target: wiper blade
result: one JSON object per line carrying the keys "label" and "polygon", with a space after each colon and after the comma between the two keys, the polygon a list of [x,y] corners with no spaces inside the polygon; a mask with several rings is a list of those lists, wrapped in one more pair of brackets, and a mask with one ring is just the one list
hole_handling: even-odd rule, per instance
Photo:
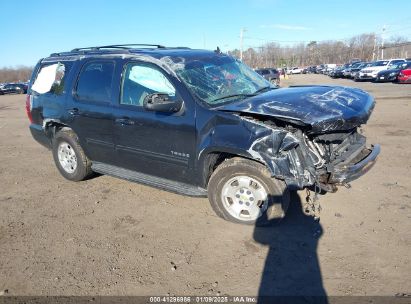
{"label": "wiper blade", "polygon": [[229,95],[217,98],[212,101],[214,103],[216,101],[217,101],[230,98],[239,97],[251,97],[256,95],[254,94],[231,94],[233,95]]}
{"label": "wiper blade", "polygon": [[254,96],[257,95],[262,92],[266,90],[276,89],[276,88],[269,86],[265,87],[264,87],[258,90],[253,93]]}
{"label": "wiper blade", "polygon": [[271,86],[266,86],[268,87],[264,87],[258,90],[253,93],[247,94],[241,93],[243,94],[234,94],[221,97],[217,98],[212,101],[213,102],[229,98],[240,97],[252,97],[257,95],[262,92],[266,90],[268,90],[277,89]]}

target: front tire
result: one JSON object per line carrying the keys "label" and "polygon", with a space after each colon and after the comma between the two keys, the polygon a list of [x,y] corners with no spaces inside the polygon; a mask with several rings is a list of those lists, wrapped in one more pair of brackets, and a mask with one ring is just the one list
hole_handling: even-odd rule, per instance
{"label": "front tire", "polygon": [[72,181],[80,181],[85,179],[92,174],[91,166],[91,162],[85,154],[78,141],[77,135],[71,130],[64,130],[57,133],[53,140],[53,144],[52,148],[53,156],[56,166],[63,177]]}
{"label": "front tire", "polygon": [[290,201],[290,196],[289,191],[283,181],[273,178],[267,168],[263,165],[257,162],[242,158],[236,157],[225,161],[212,173],[208,185],[208,197],[211,205],[217,215],[227,220],[237,223],[260,226],[265,226],[277,223],[284,217],[288,208]]}

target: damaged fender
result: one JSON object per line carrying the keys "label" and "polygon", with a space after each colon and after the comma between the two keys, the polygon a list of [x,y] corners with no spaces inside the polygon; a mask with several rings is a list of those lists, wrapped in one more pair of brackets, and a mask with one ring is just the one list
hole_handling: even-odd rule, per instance
{"label": "damaged fender", "polygon": [[[204,147],[199,151],[199,158],[202,164],[201,168],[205,168],[205,156],[212,152],[228,153],[252,159],[266,165],[273,177],[284,180],[289,187],[298,188],[300,189],[307,185],[313,184],[315,180],[307,169],[312,164],[306,164],[307,160],[302,159],[303,154],[300,148],[301,143],[300,136],[302,136],[298,130],[294,133],[280,127],[275,127],[250,118],[237,115],[232,116],[222,113],[206,124],[202,133],[200,147]],[[248,132],[242,132],[240,128],[244,128]]]}

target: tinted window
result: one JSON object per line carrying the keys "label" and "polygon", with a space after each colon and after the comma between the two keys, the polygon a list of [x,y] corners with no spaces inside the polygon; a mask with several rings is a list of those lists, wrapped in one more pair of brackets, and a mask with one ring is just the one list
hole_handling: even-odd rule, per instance
{"label": "tinted window", "polygon": [[377,61],[372,65],[375,66],[386,66],[387,65],[389,61]]}
{"label": "tinted window", "polygon": [[113,75],[114,69],[114,62],[108,61],[94,61],[85,64],[82,70],[78,80],[76,94],[77,98],[81,100],[101,102],[110,102],[112,94]]}
{"label": "tinted window", "polygon": [[163,73],[158,69],[153,66],[141,63],[132,63],[127,65],[122,82],[122,90],[120,103],[122,104],[138,106],[143,106],[144,98],[148,95],[154,93],[165,93],[171,97],[175,97],[176,91],[174,87]]}
{"label": "tinted window", "polygon": [[395,65],[395,64],[404,62],[404,60],[392,60],[390,64],[391,65]]}

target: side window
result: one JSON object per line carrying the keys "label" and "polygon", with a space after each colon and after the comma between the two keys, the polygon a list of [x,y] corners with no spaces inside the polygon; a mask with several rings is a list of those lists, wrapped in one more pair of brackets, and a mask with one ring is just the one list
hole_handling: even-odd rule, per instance
{"label": "side window", "polygon": [[57,95],[61,95],[64,91],[64,86],[65,80],[71,65],[64,63],[59,62],[54,64],[43,66],[41,67],[33,84],[31,89],[39,94],[51,93]]}
{"label": "side window", "polygon": [[110,61],[93,61],[85,64],[82,69],[78,81],[76,91],[76,95],[77,99],[86,101],[103,102],[110,102],[112,94],[113,79],[114,67],[114,62]]}
{"label": "side window", "polygon": [[143,106],[144,98],[148,95],[154,93],[163,93],[168,94],[171,98],[175,97],[176,91],[174,87],[163,73],[158,69],[150,65],[142,63],[129,63],[126,67],[122,82],[121,95],[120,103],[126,105]]}

